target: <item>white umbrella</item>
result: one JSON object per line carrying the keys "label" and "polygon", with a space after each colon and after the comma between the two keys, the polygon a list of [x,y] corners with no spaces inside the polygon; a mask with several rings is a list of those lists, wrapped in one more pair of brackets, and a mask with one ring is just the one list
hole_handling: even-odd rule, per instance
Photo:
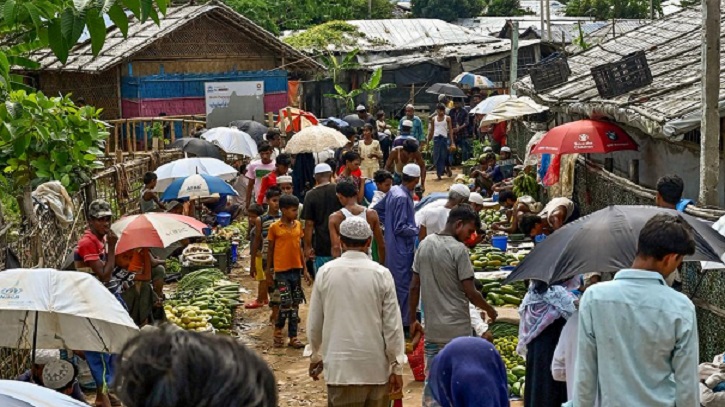
{"label": "white umbrella", "polygon": [[492,112],[499,104],[505,101],[515,98],[515,96],[507,95],[497,95],[488,97],[470,110],[468,114],[488,114]]}
{"label": "white umbrella", "polygon": [[250,157],[254,157],[258,154],[256,142],[249,134],[237,129],[225,127],[216,127],[205,132],[200,136],[204,139],[218,145],[221,149],[228,153],[242,155]]}
{"label": "white umbrella", "polygon": [[231,180],[237,176],[238,172],[236,169],[220,160],[212,158],[193,157],[191,158],[183,158],[161,166],[157,168],[155,172],[159,178],[155,190],[162,193],[176,178],[183,178],[197,174],[203,174],[215,176],[227,180]]}
{"label": "white umbrella", "polygon": [[0,406],[5,407],[72,407],[83,406],[88,407],[88,405],[75,400],[64,394],[33,383],[10,380],[0,380]]}
{"label": "white umbrella", "polygon": [[285,146],[285,151],[290,154],[309,153],[317,153],[325,151],[329,149],[336,149],[344,146],[348,143],[348,139],[344,135],[338,131],[329,127],[317,125],[304,128],[293,136]]}
{"label": "white umbrella", "polygon": [[550,109],[548,107],[538,104],[530,98],[525,96],[514,99],[511,99],[498,104],[490,113],[485,116],[481,122],[481,125],[501,122],[520,118],[524,116],[541,113]]}
{"label": "white umbrella", "polygon": [[111,353],[120,352],[126,342],[138,333],[138,328],[122,305],[106,287],[90,274],[76,271],[61,271],[50,269],[15,269],[0,272],[0,347],[46,349],[59,349],[63,348]]}

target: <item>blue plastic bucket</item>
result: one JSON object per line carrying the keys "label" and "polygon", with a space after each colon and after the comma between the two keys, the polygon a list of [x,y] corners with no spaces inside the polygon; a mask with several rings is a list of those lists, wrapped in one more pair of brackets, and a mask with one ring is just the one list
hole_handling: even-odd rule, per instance
{"label": "blue plastic bucket", "polygon": [[216,221],[217,219],[217,224],[222,227],[228,226],[231,222],[231,214],[224,212],[219,212],[221,213],[217,214]]}
{"label": "blue plastic bucket", "polygon": [[491,242],[493,243],[491,243],[493,247],[505,252],[507,249],[508,236],[493,236]]}
{"label": "blue plastic bucket", "polygon": [[374,196],[374,192],[378,189],[377,188],[372,179],[368,179],[365,181],[364,190],[364,197],[367,202],[371,202]]}

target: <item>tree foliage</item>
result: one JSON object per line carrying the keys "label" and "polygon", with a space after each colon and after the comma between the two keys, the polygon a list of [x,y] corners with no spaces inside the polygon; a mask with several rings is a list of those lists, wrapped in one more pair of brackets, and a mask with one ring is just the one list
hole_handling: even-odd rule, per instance
{"label": "tree foliage", "polygon": [[[226,4],[264,28],[277,35],[286,30],[299,30],[304,29],[334,20],[356,20],[368,18],[368,0],[224,0]],[[372,0],[372,19],[379,19],[391,18],[394,5],[388,0]]]}
{"label": "tree foliage", "polygon": [[[566,16],[583,16],[592,17],[598,20],[621,19],[645,19],[650,17],[650,0],[570,0],[566,6]],[[653,0],[653,5],[655,10],[655,14],[662,14],[661,0]]]}
{"label": "tree foliage", "polygon": [[324,94],[325,97],[342,100],[344,103],[348,113],[353,113],[355,109],[355,98],[365,92],[367,95],[367,104],[369,110],[374,111],[375,100],[383,90],[395,88],[396,85],[388,83],[386,84],[382,83],[382,77],[383,71],[381,67],[375,69],[367,81],[362,84],[360,88],[347,91],[341,86],[339,84],[335,83],[334,87],[336,92],[335,94]]}
{"label": "tree foliage", "polygon": [[519,0],[490,0],[486,8],[486,16],[512,16],[521,15],[522,13]]}
{"label": "tree foliage", "polygon": [[412,5],[412,13],[415,18],[432,18],[439,19],[450,22],[460,18],[469,18],[481,15],[485,7],[485,0],[413,0]]}

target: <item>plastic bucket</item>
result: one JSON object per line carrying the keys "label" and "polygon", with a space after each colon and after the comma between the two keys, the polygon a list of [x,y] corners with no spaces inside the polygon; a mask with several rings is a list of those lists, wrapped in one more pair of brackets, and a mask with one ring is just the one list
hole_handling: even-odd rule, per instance
{"label": "plastic bucket", "polygon": [[492,238],[491,243],[493,247],[505,252],[507,249],[508,236],[495,236],[493,237]]}
{"label": "plastic bucket", "polygon": [[217,214],[216,220],[218,225],[222,227],[228,226],[231,222],[231,214],[224,212],[219,212],[221,213]]}

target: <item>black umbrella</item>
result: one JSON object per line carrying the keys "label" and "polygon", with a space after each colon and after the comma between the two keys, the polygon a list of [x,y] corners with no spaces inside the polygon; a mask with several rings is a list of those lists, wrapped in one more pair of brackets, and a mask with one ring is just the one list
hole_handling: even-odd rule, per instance
{"label": "black umbrella", "polygon": [[673,210],[650,206],[636,206],[614,205],[598,211],[569,224],[554,232],[532,250],[508,277],[504,283],[520,280],[531,279],[551,283],[561,281],[582,274],[593,272],[614,272],[630,267],[635,259],[639,235],[646,222],[654,216],[663,213],[681,217],[693,228],[696,245],[696,254],[686,257],[686,261],[705,261],[722,262],[720,255],[725,252],[725,238],[708,224],[695,217]]}
{"label": "black umbrella", "polygon": [[342,120],[348,123],[351,127],[360,128],[364,126],[366,122],[359,118],[359,116],[355,114],[344,116]]}
{"label": "black umbrella", "polygon": [[459,98],[465,98],[466,94],[457,86],[453,84],[445,83],[437,83],[434,84],[426,90],[426,93],[436,94],[440,95],[441,94],[452,97]]}
{"label": "black umbrella", "polygon": [[268,127],[258,122],[251,120],[237,120],[231,122],[230,125],[236,127],[240,130],[250,135],[258,145],[263,139],[268,130]]}
{"label": "black umbrella", "polygon": [[210,142],[202,139],[192,138],[181,138],[176,140],[166,148],[171,149],[176,148],[180,149],[186,153],[192,154],[198,157],[207,157],[219,159],[223,159],[219,148]]}

